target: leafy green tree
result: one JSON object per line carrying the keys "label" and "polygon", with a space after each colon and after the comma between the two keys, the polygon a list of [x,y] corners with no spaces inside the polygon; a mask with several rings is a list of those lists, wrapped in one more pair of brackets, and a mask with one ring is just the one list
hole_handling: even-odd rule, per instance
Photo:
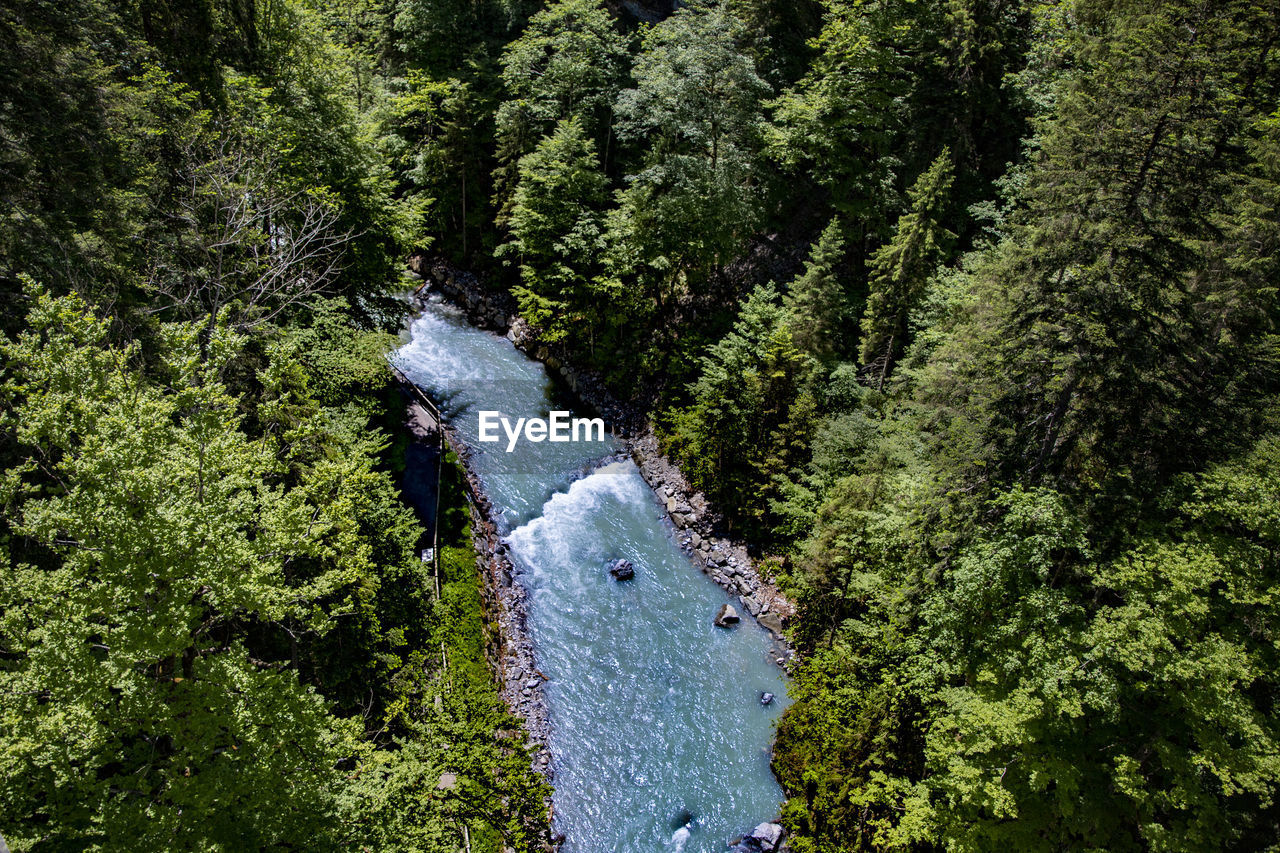
{"label": "leafy green tree", "polygon": [[[296,632],[323,631],[330,620],[324,602],[352,580],[353,565],[343,557],[345,519],[340,506],[303,486],[289,490],[273,484],[280,466],[273,440],[251,440],[238,429],[237,401],[217,382],[217,371],[235,351],[235,338],[216,335],[204,362],[195,327],[171,327],[166,371],[172,386],[152,387],[130,367],[138,348],[108,346],[106,324],[87,315],[81,302],[35,293],[29,333],[5,345],[5,428],[30,456],[4,474],[6,513],[12,520],[1,613],[6,661],[0,673],[5,696],[2,794],[10,842],[23,846],[50,832],[60,843],[93,845],[126,838],[147,847],[266,846],[299,837],[332,838],[337,760],[352,754],[358,729],[329,715],[323,701],[282,663],[255,659],[246,644],[245,624],[290,625]],[[331,559],[329,568],[301,578],[290,568],[295,560]]]}
{"label": "leafy green tree", "polygon": [[218,134],[218,142],[237,137],[252,141],[251,149],[268,152],[267,162],[277,162],[282,190],[287,194],[307,192],[314,201],[327,203],[336,213],[335,230],[350,235],[336,285],[326,295],[343,295],[354,304],[372,302],[374,288],[394,272],[397,252],[393,239],[391,179],[374,143],[375,117],[357,111],[360,83],[348,55],[330,41],[314,8],[307,4],[277,1],[257,4],[262,17],[269,17],[280,34],[270,38],[265,30],[262,37],[268,70],[261,76],[244,74],[228,75],[233,116]]}
{"label": "leafy green tree", "polygon": [[[81,0],[66,4],[17,3],[3,15],[0,96],[0,193],[10,214],[0,225],[0,287],[6,302],[0,360],[0,751],[2,831],[13,848],[255,849],[306,842],[314,846],[453,851],[468,826],[479,850],[529,849],[545,824],[543,787],[493,688],[483,655],[476,577],[460,576],[452,607],[432,606],[416,549],[421,532],[387,473],[397,462],[377,424],[400,425],[383,357],[389,338],[374,329],[402,315],[385,293],[396,239],[412,224],[394,208],[426,210],[421,198],[393,204],[386,151],[417,144],[410,108],[404,138],[373,146],[383,84],[368,77],[379,59],[363,39],[393,4],[363,3],[349,39],[334,32],[358,12],[293,1],[121,4]],[[467,650],[443,666],[432,653],[466,622]],[[436,784],[446,768],[466,779],[456,796],[442,797]],[[454,134],[442,148],[484,160],[481,142],[466,149]],[[56,297],[22,285],[27,271],[46,279]],[[445,191],[457,171],[427,157]],[[442,737],[468,746],[446,757]],[[473,219],[472,207],[441,194]],[[483,141],[484,123],[466,133]]]}
{"label": "leafy green tree", "polygon": [[[61,287],[118,304],[122,318],[141,303],[134,276],[144,267],[154,225],[175,182],[174,170],[184,149],[203,132],[210,116],[200,109],[195,92],[165,75],[144,40],[129,29],[123,15],[110,3],[85,1],[60,4],[20,3],[8,10],[0,41],[0,120],[6,141],[0,154],[0,201],[8,212],[0,223],[0,287],[7,301],[20,299],[20,274],[35,274]],[[17,312],[5,312],[5,327],[12,329]]]}
{"label": "leafy green tree", "polygon": [[784,0],[729,0],[730,11],[743,22],[751,55],[762,76],[776,88],[795,81],[805,72],[812,57],[809,42],[821,31],[823,4],[817,0],[801,0],[795,3]]}
{"label": "leafy green tree", "polygon": [[397,53],[408,67],[440,79],[462,75],[469,65],[488,63],[488,55],[538,7],[529,0],[394,0],[387,4],[391,17],[391,28]]}
{"label": "leafy green tree", "polygon": [[894,23],[912,19],[905,11],[884,3],[857,4],[827,3],[825,23],[814,45],[817,55],[806,76],[794,87],[780,96],[769,132],[770,154],[785,167],[795,170],[804,169],[811,180],[830,191],[832,203],[853,222],[864,223],[864,231],[874,234],[886,227],[887,211],[892,208],[891,183],[899,164],[893,151],[894,133],[900,125],[906,75],[898,72],[905,60],[886,32]]}
{"label": "leafy green tree", "polygon": [[[223,238],[208,216],[198,212],[216,194],[208,179],[215,166],[229,162],[230,149],[254,152],[270,175],[272,197],[302,199],[294,208],[323,208],[332,214],[334,234],[347,234],[343,266],[325,282],[327,291],[369,296],[370,280],[384,277],[391,265],[385,230],[386,186],[368,175],[372,148],[347,106],[334,56],[304,9],[284,2],[260,5],[261,19],[237,3],[191,4],[192,20],[183,20],[180,7],[119,8],[109,3],[17,5],[3,46],[17,66],[5,69],[5,163],[1,194],[12,214],[0,230],[3,287],[17,295],[19,273],[34,274],[58,292],[73,290],[114,308],[122,325],[143,335],[158,308],[148,285],[185,289],[198,274],[191,247]],[[293,33],[289,38],[266,37],[268,16]],[[297,223],[277,211],[257,217],[287,228]],[[261,177],[238,176],[243,186],[264,190]]]}
{"label": "leafy green tree", "polygon": [[[258,5],[240,0],[179,0],[168,2],[143,1],[136,4],[116,4],[123,12],[136,14],[141,33],[160,55],[165,66],[176,69],[176,79],[200,93],[212,104],[222,99],[223,72],[227,66],[256,71],[262,71],[262,25],[271,18],[269,14],[260,14]],[[269,2],[264,5],[276,13],[283,4]]]}
{"label": "leafy green tree", "polygon": [[[495,732],[516,725],[502,706],[485,663],[478,581],[468,550],[456,549],[443,603],[431,608],[423,592],[430,584],[413,549],[421,532],[377,464],[382,441],[355,408],[323,409],[309,396],[295,336],[272,348],[256,401],[230,394],[218,376],[243,369],[245,341],[221,326],[205,345],[197,324],[166,324],[158,382],[138,371],[139,347],[111,345],[106,323],[89,316],[82,302],[33,290],[29,332],[5,344],[3,437],[28,455],[0,477],[4,585],[0,598],[0,689],[7,697],[0,734],[7,839],[19,850],[44,842],[113,846],[120,841],[164,848],[257,847],[284,844],[301,832],[321,847],[379,840],[389,850],[412,836],[421,850],[452,851],[466,825],[493,843],[527,849],[538,832],[545,788],[529,771],[529,756],[519,739],[502,740]],[[454,795],[432,797],[445,770],[466,779]],[[448,642],[450,666],[441,670],[425,652]]]}
{"label": "leafy green tree", "polygon": [[522,33],[504,50],[502,79],[507,99],[499,105],[496,116],[499,210],[506,212],[510,194],[514,192],[515,164],[561,121],[577,116],[587,137],[594,139],[607,162],[613,103],[620,90],[629,53],[613,18],[599,0],[558,0],[536,13]]}
{"label": "leafy green tree", "polygon": [[403,193],[416,200],[415,208],[425,213],[426,234],[417,237],[420,246],[448,236],[447,250],[455,257],[466,257],[476,240],[487,211],[485,183],[486,172],[480,172],[475,164],[483,162],[483,127],[477,116],[484,108],[471,84],[455,77],[439,82],[412,70],[405,90],[392,100],[388,132],[382,143],[404,182]]}
{"label": "leafy green tree", "polygon": [[1163,494],[1162,513],[1108,543],[1105,556],[1077,507],[1053,490],[1016,488],[996,495],[984,509],[989,522],[949,553],[940,570],[921,560],[911,517],[921,505],[900,473],[878,487],[872,473],[857,475],[833,488],[806,551],[807,565],[796,588],[808,612],[799,635],[820,648],[798,678],[797,700],[779,731],[779,775],[796,797],[783,811],[801,850],[839,842],[874,848],[943,842],[959,850],[1066,847],[1212,849],[1264,847],[1275,826],[1268,812],[1276,792],[1275,743],[1280,727],[1268,698],[1274,689],[1271,594],[1275,439],[1270,431],[1248,454],[1199,475],[1182,476]]}
{"label": "leafy green tree", "polygon": [[[1006,76],[1021,69],[1027,44],[1027,5],[1019,0],[954,0],[924,4],[911,0],[870,0],[856,3],[827,2],[824,28],[814,42],[816,56],[806,74],[778,99],[769,132],[769,152],[785,169],[829,192],[829,202],[847,219],[853,249],[865,254],[886,237],[901,207],[904,177],[924,172],[940,146],[949,146],[956,156],[958,211],[989,196],[993,184],[1017,156],[1022,134],[1024,105],[1017,91],[1006,85]],[[970,226],[962,217],[954,231],[967,235]]]}
{"label": "leafy green tree", "polygon": [[825,387],[813,397],[817,409],[810,429],[797,435],[800,440],[808,442],[807,450],[793,454],[791,469],[775,475],[774,485],[777,495],[769,501],[769,512],[774,524],[774,534],[782,543],[803,542],[812,533],[819,512],[830,490],[851,472],[871,466],[869,455],[878,447],[880,419],[868,399],[873,396],[859,380],[856,364],[838,363],[828,374]]}
{"label": "leafy green tree", "polygon": [[738,47],[742,26],[722,4],[699,2],[685,6],[646,33],[643,50],[632,68],[636,86],[621,93],[617,103],[617,132],[624,141],[646,144],[643,167],[628,178],[628,187],[620,193],[620,208],[611,223],[615,244],[625,244],[638,275],[658,300],[670,299],[685,284],[697,284],[712,279],[757,221],[759,200],[754,165],[762,122],[762,102],[770,87],[760,78],[750,57]]}
{"label": "leafy green tree", "polygon": [[930,278],[940,262],[944,261],[954,235],[943,226],[953,175],[950,150],[944,150],[929,169],[918,178],[909,193],[910,211],[899,219],[892,239],[876,251],[870,263],[869,293],[861,326],[861,360],[876,377],[877,385],[883,385],[884,379],[909,341],[909,321],[911,312],[920,304]]}
{"label": "leafy green tree", "polygon": [[[431,636],[425,647],[445,650],[449,668],[429,675],[432,668],[422,651],[416,652],[398,679],[413,711],[405,735],[394,748],[376,751],[363,763],[358,777],[346,792],[344,808],[353,818],[347,841],[380,850],[454,853],[463,841],[462,827],[466,826],[474,850],[536,850],[547,823],[544,802],[550,791],[543,779],[530,771],[530,759],[519,724],[502,701],[485,658],[486,640],[481,585],[466,530],[456,544],[443,547],[441,559],[442,594],[434,609]],[[453,784],[441,786],[444,773],[453,774]]]}
{"label": "leafy green tree", "polygon": [[524,317],[541,330],[546,341],[561,341],[570,336],[590,340],[607,313],[608,303],[602,302],[596,279],[603,246],[603,217],[601,212],[605,199],[605,178],[600,171],[595,149],[577,117],[560,122],[552,134],[544,138],[535,151],[520,159],[519,180],[510,217],[511,240],[501,251],[519,258],[522,285],[515,291]]}
{"label": "leafy green tree", "polygon": [[1260,696],[1272,689],[1274,652],[1267,629],[1251,630],[1241,622],[1268,625],[1274,597],[1265,591],[1272,561],[1263,555],[1274,529],[1272,504],[1275,442],[1267,440],[1239,464],[1220,468],[1174,488],[1177,528],[1140,530],[1114,559],[1092,565],[1079,520],[1057,495],[1016,491],[997,499],[1005,513],[996,531],[959,558],[946,592],[935,597],[926,615],[939,655],[970,674],[965,683],[939,689],[940,708],[929,732],[925,755],[937,774],[930,782],[931,802],[913,805],[963,849],[986,849],[992,845],[1035,846],[1046,834],[1068,845],[1121,846],[1135,841],[1168,849],[1213,849],[1252,845],[1268,830],[1265,810],[1278,784],[1275,744],[1280,728]]}

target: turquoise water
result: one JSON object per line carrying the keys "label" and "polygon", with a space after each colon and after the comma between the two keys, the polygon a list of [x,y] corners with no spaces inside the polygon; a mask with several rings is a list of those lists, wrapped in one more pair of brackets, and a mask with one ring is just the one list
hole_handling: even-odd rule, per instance
{"label": "turquoise water", "polygon": [[[512,421],[561,408],[543,367],[500,337],[472,328],[454,308],[434,302],[411,326],[411,339],[397,352],[397,366],[436,399],[476,453],[473,464],[493,502],[522,583],[530,593],[530,628],[539,669],[549,678],[545,688],[551,726],[556,830],[565,834],[565,853],[683,850],[689,853],[724,850],[729,841],[776,815],[783,795],[768,766],[774,721],[786,706],[784,674],[769,660],[769,635],[749,620],[727,632],[712,625],[713,615],[730,596],[694,567],[675,542],[672,527],[632,461],[618,461],[619,442],[521,443],[509,454],[506,442],[479,443],[479,410],[499,410]],[[635,580],[618,584],[606,571],[614,558],[626,558],[635,565]],[[761,707],[758,696],[766,690],[780,697],[770,707]],[[689,833],[676,832],[690,814]]]}

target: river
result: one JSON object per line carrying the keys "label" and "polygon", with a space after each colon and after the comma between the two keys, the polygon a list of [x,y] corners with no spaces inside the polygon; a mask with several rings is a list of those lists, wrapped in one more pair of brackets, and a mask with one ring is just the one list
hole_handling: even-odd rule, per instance
{"label": "river", "polygon": [[[409,339],[396,355],[397,366],[441,405],[442,411],[475,452],[472,464],[494,506],[521,583],[528,591],[530,630],[539,669],[545,675],[554,783],[554,828],[565,835],[564,853],[683,850],[687,853],[723,851],[729,841],[776,815],[783,795],[768,765],[774,722],[787,704],[784,674],[769,658],[770,636],[748,618],[732,630],[713,627],[713,616],[731,597],[695,567],[675,542],[673,527],[632,461],[617,457],[621,442],[521,442],[509,453],[505,436],[499,443],[479,442],[479,411],[497,410],[510,419],[546,416],[551,409],[566,409],[542,366],[497,335],[474,328],[450,305],[433,300],[412,324]],[[635,567],[635,579],[618,583],[607,572],[611,559],[629,559]],[[766,691],[779,697],[766,708],[758,699]],[[688,832],[677,832],[691,815]]]}

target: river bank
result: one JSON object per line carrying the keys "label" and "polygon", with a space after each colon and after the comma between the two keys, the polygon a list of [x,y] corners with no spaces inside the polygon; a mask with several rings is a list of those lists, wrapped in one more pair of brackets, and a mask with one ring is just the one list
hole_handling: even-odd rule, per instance
{"label": "river bank", "polygon": [[477,472],[470,463],[472,452],[464,439],[447,420],[436,417],[435,407],[425,397],[422,391],[392,365],[392,370],[406,400],[406,429],[413,440],[423,444],[434,443],[438,430],[442,435],[447,449],[454,454],[463,477],[465,495],[470,508],[472,541],[477,568],[481,574],[485,624],[494,630],[487,632],[485,653],[491,668],[497,677],[504,702],[524,723],[531,742],[535,745],[534,768],[551,781],[548,713],[541,687],[544,680],[534,661],[532,640],[529,635],[527,591],[514,579],[515,571],[499,532],[493,504],[486,496]]}

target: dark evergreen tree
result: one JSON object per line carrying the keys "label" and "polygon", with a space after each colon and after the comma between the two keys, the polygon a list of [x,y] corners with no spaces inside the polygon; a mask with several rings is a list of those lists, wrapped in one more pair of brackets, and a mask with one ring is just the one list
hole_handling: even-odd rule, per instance
{"label": "dark evergreen tree", "polygon": [[853,320],[852,299],[841,276],[845,258],[845,247],[842,223],[835,217],[826,227],[812,249],[804,271],[790,286],[785,304],[792,315],[791,324],[796,345],[817,359],[826,361],[846,351],[852,338],[849,327]]}
{"label": "dark evergreen tree", "polygon": [[521,286],[515,290],[523,317],[541,331],[548,342],[560,342],[570,337],[572,343],[587,342],[588,351],[599,326],[606,322],[610,302],[599,281],[599,261],[604,249],[602,208],[606,197],[604,176],[601,172],[593,143],[585,134],[579,119],[572,117],[559,123],[553,132],[519,162],[519,180],[509,221],[511,238],[499,254],[514,256],[520,264]]}
{"label": "dark evergreen tree", "polygon": [[1054,114],[1037,141],[1038,154],[1021,195],[1027,207],[1015,217],[1008,239],[973,270],[978,294],[971,314],[951,336],[950,356],[969,365],[947,382],[954,390],[990,401],[977,409],[1002,476],[1052,476],[1082,487],[1114,475],[1131,484],[1203,464],[1228,446],[1222,443],[1257,414],[1278,379],[1270,342],[1277,306],[1258,286],[1265,259],[1234,270],[1224,259],[1256,253],[1234,242],[1260,225],[1253,217],[1225,231],[1223,226],[1270,167],[1253,157],[1264,150],[1276,84],[1268,6],[1236,2],[1220,8],[1179,3],[1150,7],[1137,3],[1083,8],[1101,28],[1076,31],[1081,68],[1063,79]]}
{"label": "dark evergreen tree", "polygon": [[908,194],[910,210],[899,218],[892,239],[876,251],[869,264],[870,280],[865,312],[861,324],[861,360],[870,378],[879,388],[910,340],[909,315],[921,302],[929,280],[940,262],[944,261],[955,235],[944,227],[953,175],[951,152],[945,149],[928,169],[917,179]]}
{"label": "dark evergreen tree", "polygon": [[634,68],[636,87],[622,92],[617,103],[617,132],[623,140],[646,146],[643,163],[620,194],[618,214],[610,224],[623,266],[633,271],[659,301],[669,301],[681,291],[713,279],[757,221],[759,196],[753,171],[763,117],[762,102],[769,89],[739,45],[741,25],[721,3],[698,3],[686,6],[648,32]]}
{"label": "dark evergreen tree", "polygon": [[575,116],[588,136],[593,139],[607,162],[610,143],[613,103],[620,90],[628,56],[624,40],[614,20],[599,0],[559,0],[534,15],[521,35],[507,46],[503,56],[503,83],[507,99],[500,104],[496,113],[498,170],[496,206],[501,220],[509,211],[510,194],[515,191],[515,170],[518,159],[526,154],[561,121]]}

